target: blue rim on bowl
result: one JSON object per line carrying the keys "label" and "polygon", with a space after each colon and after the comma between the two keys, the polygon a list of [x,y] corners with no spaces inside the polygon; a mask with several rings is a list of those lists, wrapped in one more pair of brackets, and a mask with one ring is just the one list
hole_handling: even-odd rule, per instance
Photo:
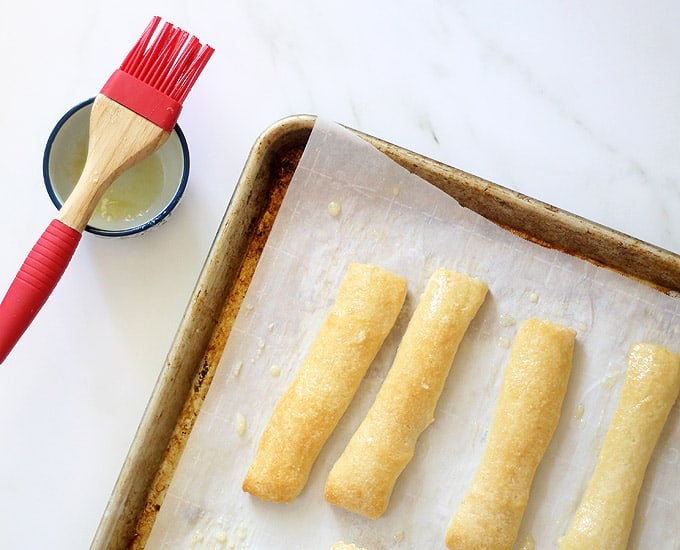
{"label": "blue rim on bowl", "polygon": [[[85,230],[96,235],[112,237],[136,235],[142,233],[166,220],[169,215],[179,203],[183,195],[187,184],[190,166],[188,145],[180,127],[177,123],[166,143],[148,158],[129,170],[118,179],[134,176],[134,171],[148,161],[149,166],[158,167],[155,174],[161,179],[153,184],[158,194],[144,198],[149,201],[149,208],[124,219],[105,218],[97,214],[93,215]],[[43,158],[43,179],[49,196],[56,208],[60,209],[77,179],[86,155],[89,110],[95,98],[91,98],[76,105],[63,115],[49,135]],[[116,180],[110,187],[125,184]],[[133,181],[133,185],[144,185]]]}

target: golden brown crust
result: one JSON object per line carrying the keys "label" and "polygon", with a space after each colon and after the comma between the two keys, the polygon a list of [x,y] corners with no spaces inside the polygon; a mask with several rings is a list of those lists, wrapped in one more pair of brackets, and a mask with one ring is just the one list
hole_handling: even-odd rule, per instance
{"label": "golden brown crust", "polygon": [[632,525],[638,496],[651,455],[680,389],[680,356],[660,346],[638,343],[631,348],[627,373],[617,407],[606,436],[595,468],[584,495],[567,532],[558,543],[561,550],[625,550]]}
{"label": "golden brown crust", "polygon": [[325,497],[328,502],[373,519],[380,517],[386,509],[396,480],[413,456],[418,437],[434,419],[434,411],[460,341],[487,294],[487,285],[480,280],[441,268],[433,274],[406,330],[390,370],[369,412],[329,474],[325,489]]}
{"label": "golden brown crust", "polygon": [[515,542],[528,500],[533,477],[557,426],[571,368],[575,334],[574,330],[549,322],[530,318],[521,325],[513,343],[482,459],[468,491],[450,523],[446,535],[446,546],[452,550],[510,550]]}
{"label": "golden brown crust", "polygon": [[377,266],[353,263],[349,267],[338,289],[335,304],[325,320],[303,363],[290,386],[278,402],[260,440],[257,452],[243,483],[243,490],[266,500],[289,502],[299,495],[307,481],[311,469],[321,449],[355,394],[362,379],[396,320],[405,299],[407,284],[403,278]]}

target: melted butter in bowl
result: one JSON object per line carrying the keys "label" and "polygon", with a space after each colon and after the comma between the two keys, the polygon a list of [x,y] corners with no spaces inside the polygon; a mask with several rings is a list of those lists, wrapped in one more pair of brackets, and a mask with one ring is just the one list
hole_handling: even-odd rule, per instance
{"label": "melted butter in bowl", "polygon": [[[120,175],[111,185],[100,200],[85,231],[106,236],[124,236],[140,233],[162,222],[179,203],[188,179],[189,165],[188,147],[180,128],[176,125],[166,143],[157,151]],[[65,114],[53,130],[48,140],[43,162],[43,174],[48,193],[58,209],[69,196],[83,169],[87,154],[89,117],[93,98],[78,105]]]}

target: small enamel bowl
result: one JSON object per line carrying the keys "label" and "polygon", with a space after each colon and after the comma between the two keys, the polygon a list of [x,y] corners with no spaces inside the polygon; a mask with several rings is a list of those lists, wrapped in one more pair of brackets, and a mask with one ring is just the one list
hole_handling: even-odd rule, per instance
{"label": "small enamel bowl", "polygon": [[[187,183],[189,171],[189,153],[187,143],[179,125],[175,125],[167,141],[158,150],[123,173],[112,183],[99,202],[85,231],[104,236],[127,236],[142,233],[164,221],[180,201]],[[90,113],[94,97],[71,108],[59,121],[49,136],[43,159],[43,177],[49,196],[58,210],[70,194],[82,171],[86,159]]]}

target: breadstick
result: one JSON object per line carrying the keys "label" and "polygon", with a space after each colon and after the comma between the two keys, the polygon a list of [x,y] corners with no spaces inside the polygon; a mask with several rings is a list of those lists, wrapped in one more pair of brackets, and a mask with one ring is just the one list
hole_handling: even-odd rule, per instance
{"label": "breadstick", "polygon": [[366,550],[366,549],[355,546],[357,545],[346,543],[345,543],[341,541],[336,543],[332,546],[330,550]]}
{"label": "breadstick", "polygon": [[530,318],[521,325],[514,340],[508,361],[482,459],[468,491],[450,523],[446,535],[446,546],[452,550],[492,550],[511,549],[516,539],[528,501],[530,490],[536,470],[557,426],[571,368],[575,336],[575,330],[550,322]]}
{"label": "breadstick", "polygon": [[638,496],[651,455],[670,411],[677,398],[680,388],[680,356],[662,347],[641,343],[632,346],[629,355],[627,373],[617,407],[604,441],[592,476],[570,526],[565,535],[559,542],[560,550],[625,550],[633,522]]}
{"label": "breadstick", "polygon": [[395,482],[414,454],[417,439],[433,420],[435,409],[460,341],[484,299],[488,289],[483,281],[441,268],[433,274],[405,332],[392,365],[367,415],[349,442],[346,448],[331,470],[326,483],[325,498],[329,502],[372,519],[380,517],[387,507]]}
{"label": "breadstick", "polygon": [[335,304],[325,320],[295,378],[277,404],[260,440],[256,454],[243,483],[243,490],[266,500],[289,502],[299,495],[307,481],[311,469],[321,449],[355,394],[366,372],[393,326],[405,300],[407,284],[405,279],[382,268],[371,265],[352,263],[338,288]]}

